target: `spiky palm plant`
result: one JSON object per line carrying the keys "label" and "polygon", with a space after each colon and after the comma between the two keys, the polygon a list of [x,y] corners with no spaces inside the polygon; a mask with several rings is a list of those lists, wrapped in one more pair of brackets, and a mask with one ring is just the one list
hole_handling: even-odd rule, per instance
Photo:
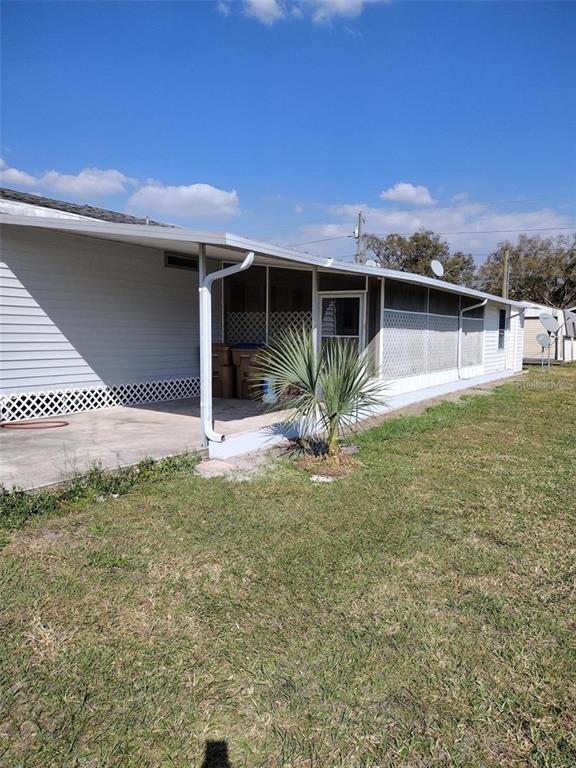
{"label": "spiky palm plant", "polygon": [[339,438],[345,428],[354,428],[360,418],[367,415],[372,407],[381,401],[382,383],[374,380],[371,362],[366,352],[359,353],[355,345],[347,340],[335,340],[324,346],[320,354],[316,357],[311,334],[305,331],[289,330],[261,353],[256,361],[255,374],[258,378],[267,378],[276,397],[281,404],[290,408],[286,423],[298,424],[304,437],[323,440],[327,454],[332,457],[339,452]]}

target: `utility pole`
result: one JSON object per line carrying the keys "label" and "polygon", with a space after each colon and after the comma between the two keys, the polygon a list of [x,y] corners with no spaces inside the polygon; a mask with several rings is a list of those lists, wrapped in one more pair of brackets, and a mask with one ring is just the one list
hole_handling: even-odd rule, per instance
{"label": "utility pole", "polygon": [[505,247],[503,255],[503,273],[502,294],[503,298],[508,298],[509,288],[509,249]]}
{"label": "utility pole", "polygon": [[357,227],[354,234],[356,241],[356,254],[355,259],[357,263],[362,263],[365,261],[364,246],[364,235],[362,232],[362,226],[365,222],[365,218],[362,213],[362,211],[358,211],[358,222]]}

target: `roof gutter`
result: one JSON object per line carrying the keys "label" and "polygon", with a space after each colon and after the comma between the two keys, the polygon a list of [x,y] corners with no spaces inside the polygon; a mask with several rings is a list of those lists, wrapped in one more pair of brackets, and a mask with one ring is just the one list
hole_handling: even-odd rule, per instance
{"label": "roof gutter", "polygon": [[212,300],[211,289],[213,282],[247,269],[253,264],[255,256],[253,251],[247,253],[242,262],[206,275],[206,244],[199,244],[199,299],[200,321],[200,401],[201,423],[204,446],[210,441],[215,442],[224,442],[225,436],[216,432],[213,428],[212,368]]}

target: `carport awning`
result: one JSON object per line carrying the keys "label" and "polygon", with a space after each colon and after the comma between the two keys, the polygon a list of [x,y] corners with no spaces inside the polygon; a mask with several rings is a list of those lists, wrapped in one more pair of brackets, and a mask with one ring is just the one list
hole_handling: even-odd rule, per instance
{"label": "carport awning", "polygon": [[423,285],[480,299],[487,299],[523,309],[524,304],[458,285],[420,275],[326,258],[224,232],[215,232],[182,228],[106,222],[89,219],[65,219],[31,216],[0,214],[0,225],[49,230],[165,250],[174,250],[194,255],[199,254],[199,244],[206,245],[208,258],[231,260],[242,260],[249,251],[255,252],[258,261],[274,260],[338,271],[351,272]]}

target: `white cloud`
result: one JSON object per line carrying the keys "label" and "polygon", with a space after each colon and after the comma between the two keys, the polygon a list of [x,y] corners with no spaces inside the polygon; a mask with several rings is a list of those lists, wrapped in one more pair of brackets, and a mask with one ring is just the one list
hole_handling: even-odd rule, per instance
{"label": "white cloud", "polygon": [[37,183],[37,179],[30,174],[15,168],[8,167],[5,161],[0,158],[0,182],[9,186],[23,187],[34,187]]}
{"label": "white cloud", "polygon": [[382,207],[372,207],[363,202],[333,206],[327,210],[334,221],[326,224],[301,227],[299,236],[289,242],[295,242],[342,236],[342,240],[329,241],[304,247],[323,255],[343,258],[352,257],[355,242],[349,237],[353,230],[358,212],[362,210],[366,219],[365,232],[382,236],[393,233],[409,235],[420,230],[431,230],[447,240],[453,250],[461,250],[472,253],[480,263],[503,240],[516,241],[522,231],[539,230],[544,237],[567,233],[561,228],[572,225],[570,218],[551,208],[541,208],[533,210],[510,210],[503,212],[490,205],[463,198],[461,202],[443,206],[435,205],[422,210],[392,210]]}
{"label": "white cloud", "polygon": [[102,170],[95,168],[86,168],[76,175],[63,173],[53,170],[46,173],[39,179],[39,185],[52,191],[60,194],[85,197],[92,196],[107,196],[125,193],[128,187],[134,185],[135,181],[115,169]]}
{"label": "white cloud", "polygon": [[95,168],[85,168],[76,175],[70,174],[65,174],[55,170],[49,171],[39,176],[35,176],[19,169],[7,167],[5,162],[1,160],[0,171],[0,181],[8,185],[29,187],[75,197],[99,197],[120,194],[126,192],[128,187],[134,185],[135,181],[114,169],[102,170]]}
{"label": "white cloud", "polygon": [[277,21],[285,16],[284,10],[276,0],[246,0],[245,5],[245,14],[258,20],[265,24],[270,25]]}
{"label": "white cloud", "polygon": [[422,185],[414,185],[410,183],[403,182],[399,182],[381,193],[380,198],[384,200],[406,203],[412,205],[420,205],[425,206],[432,205],[436,202],[432,197],[428,188]]}
{"label": "white cloud", "polygon": [[300,214],[304,213],[304,207],[301,205],[297,204],[294,209],[295,211],[295,213]]}
{"label": "white cloud", "polygon": [[312,10],[312,18],[315,23],[325,23],[336,17],[353,18],[359,16],[362,12],[366,3],[371,0],[309,0],[303,4],[310,6]]}
{"label": "white cloud", "polygon": [[215,216],[229,217],[239,214],[239,199],[236,191],[227,191],[204,183],[176,186],[166,185],[155,179],[140,180],[129,177],[114,169],[103,170],[95,168],[85,168],[77,174],[66,174],[52,170],[36,176],[21,170],[10,167],[0,158],[0,183],[17,188],[30,188],[37,192],[51,192],[65,199],[74,199],[85,202],[112,196],[125,195],[132,192],[125,204],[132,210],[152,215],[162,215],[169,218],[184,219],[188,217]]}
{"label": "white cloud", "polygon": [[[256,19],[265,24],[270,25],[282,19],[297,18],[308,18],[317,24],[325,24],[336,18],[353,18],[359,16],[363,11],[366,5],[386,2],[390,0],[245,0],[243,5],[245,15]],[[218,5],[218,10],[225,15],[229,14],[230,6],[226,3],[224,9],[222,0]]]}
{"label": "white cloud", "polygon": [[217,4],[217,9],[222,15],[226,17],[230,15],[231,11],[231,9],[229,3],[224,0],[220,0]]}
{"label": "white cloud", "polygon": [[149,183],[136,190],[128,200],[128,204],[131,209],[142,213],[149,214],[153,213],[176,218],[189,218],[203,216],[219,216],[226,217],[233,216],[239,213],[239,199],[236,191],[226,191],[207,184],[200,183],[188,185],[172,186],[159,183]]}

